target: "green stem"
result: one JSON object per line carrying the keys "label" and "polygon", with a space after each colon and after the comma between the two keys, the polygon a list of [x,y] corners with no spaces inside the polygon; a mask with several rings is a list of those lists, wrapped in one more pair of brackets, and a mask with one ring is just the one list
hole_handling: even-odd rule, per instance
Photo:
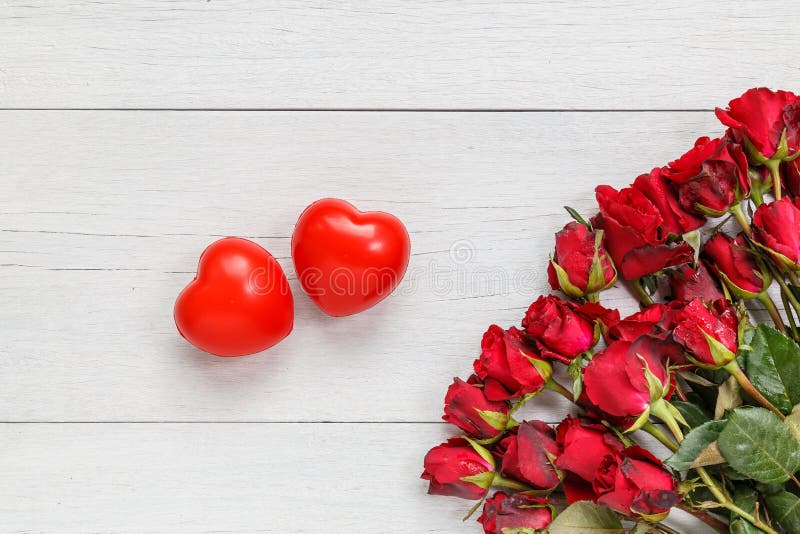
{"label": "green stem", "polygon": [[694,469],[698,473],[705,484],[720,504],[720,505],[768,534],[780,534],[768,525],[767,525],[733,503],[720,487],[715,479],[702,467],[699,467]]}
{"label": "green stem", "polygon": [[760,206],[764,203],[763,192],[760,184],[756,185],[754,184],[751,190],[750,196],[754,203],[756,208]]}
{"label": "green stem", "polygon": [[798,279],[797,274],[793,271],[787,268],[786,272],[787,276],[789,279],[791,284],[796,287],[800,287],[800,279]]}
{"label": "green stem", "polygon": [[729,208],[729,212],[733,215],[741,227],[743,231],[748,238],[752,238],[752,230],[749,221],[743,211],[741,203],[736,203]]}
{"label": "green stem", "polygon": [[648,294],[642,285],[639,279],[629,280],[628,285],[638,299],[642,306],[648,306],[654,304],[652,297]]}
{"label": "green stem", "polygon": [[733,376],[745,392],[762,406],[776,414],[781,420],[785,419],[784,414],[779,410],[757,390],[738,364],[735,359],[722,367]]}
{"label": "green stem", "polygon": [[660,399],[650,403],[650,413],[665,423],[667,427],[673,435],[678,443],[683,441],[684,436],[679,424],[674,415],[670,411],[666,401]]}
{"label": "green stem", "polygon": [[492,482],[492,486],[497,487],[503,487],[511,489],[518,491],[529,491],[533,489],[529,486],[525,484],[504,477],[498,473],[496,473]]}
{"label": "green stem", "polygon": [[781,288],[783,294],[792,306],[800,318],[800,303],[797,299],[792,290],[788,286],[785,281],[783,275],[776,268],[772,268],[773,274],[773,278],[778,281]]}
{"label": "green stem", "polygon": [[544,388],[555,392],[561,395],[571,402],[575,402],[574,401],[573,393],[566,388],[558,382],[551,378],[545,383]]}
{"label": "green stem", "polygon": [[769,169],[773,184],[773,188],[774,196],[776,201],[781,199],[781,179],[779,169],[780,161],[770,159],[764,165]]}
{"label": "green stem", "polygon": [[723,534],[729,534],[729,525],[721,520],[705,512],[694,510],[690,507],[680,502],[677,507],[687,513],[708,525],[715,530]]}
{"label": "green stem", "polygon": [[764,290],[757,298],[766,308],[776,327],[781,333],[786,334],[787,330],[782,318],[772,298]]}
{"label": "green stem", "polygon": [[784,308],[786,312],[789,323],[792,336],[795,340],[795,341],[799,341],[800,339],[795,320],[794,313],[788,300],[785,294],[781,291],[781,297]]}
{"label": "green stem", "polygon": [[678,446],[667,434],[662,431],[663,430],[650,422],[644,424],[641,429],[646,432],[652,436],[669,449],[673,452],[676,452],[678,450]]}

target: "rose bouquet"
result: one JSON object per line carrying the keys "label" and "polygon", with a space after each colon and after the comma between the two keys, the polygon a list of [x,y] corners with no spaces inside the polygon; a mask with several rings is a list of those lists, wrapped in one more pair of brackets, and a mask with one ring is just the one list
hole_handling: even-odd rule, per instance
{"label": "rose bouquet", "polygon": [[[464,433],[434,448],[425,456],[423,478],[429,481],[429,493],[478,501],[468,516],[483,506],[478,520],[488,534],[611,532],[677,532],[662,522],[675,506],[722,532],[800,533],[800,180],[800,98],[789,92],[751,89],[715,114],[728,129],[721,138],[700,137],[682,157],[638,177],[629,188],[596,187],[599,212],[587,220],[568,207],[574,220],[557,233],[548,271],[550,286],[561,294],[542,296],[532,303],[518,327],[490,326],[483,336],[480,353],[467,380],[455,379],[445,395],[444,419]],[[563,395],[575,408],[555,427],[538,420],[517,421],[515,413],[545,390]],[[622,280],[638,300],[642,309],[627,318],[601,304],[601,292]],[[665,461],[644,446],[657,441],[669,452]],[[752,317],[768,315],[771,320],[759,323]]]}

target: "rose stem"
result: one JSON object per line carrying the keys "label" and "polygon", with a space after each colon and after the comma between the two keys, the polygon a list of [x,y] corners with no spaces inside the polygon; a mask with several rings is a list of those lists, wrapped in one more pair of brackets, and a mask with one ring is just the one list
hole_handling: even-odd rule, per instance
{"label": "rose stem", "polygon": [[571,402],[574,402],[574,398],[573,393],[566,388],[558,382],[551,378],[544,384],[544,389],[548,389],[557,393],[561,395]]}
{"label": "rose stem", "polygon": [[[763,530],[769,534],[778,534],[777,532],[761,522],[757,519],[735,505],[719,486],[717,481],[702,467],[695,468],[695,470],[715,497],[721,506],[740,516],[752,524]],[[649,433],[673,452],[677,450],[678,446],[659,428],[648,421],[641,429]],[[675,436],[680,441],[682,437]]]}
{"label": "rose stem", "polygon": [[681,533],[677,531],[666,525],[662,523],[658,523],[654,526],[660,531],[666,534],[679,534]]}
{"label": "rose stem", "polygon": [[723,507],[734,513],[768,534],[779,534],[779,533],[733,503],[727,495],[722,491],[717,482],[703,467],[696,467],[695,470],[700,476],[703,481],[720,504]]}
{"label": "rose stem", "polygon": [[774,413],[781,419],[785,419],[784,414],[779,410],[756,389],[738,364],[736,360],[734,359],[723,367],[727,371],[733,376],[746,393],[760,404]]}
{"label": "rose stem", "polygon": [[677,507],[693,516],[723,534],[729,534],[729,525],[723,521],[705,512],[693,510],[688,506],[680,502]]}
{"label": "rose stem", "polygon": [[[779,272],[777,268],[771,267],[773,273],[773,277],[777,280],[781,288],[783,295],[787,298],[800,318],[800,303],[795,296],[784,280],[783,275]],[[788,314],[788,308],[787,311]]]}
{"label": "rose stem", "polygon": [[781,333],[786,334],[787,332],[786,327],[778,310],[773,300],[766,292],[762,292],[757,298],[765,307],[773,321],[776,327]]}
{"label": "rose stem", "polygon": [[730,213],[732,214],[739,224],[747,237],[750,238],[752,237],[752,230],[749,222],[742,209],[741,203],[737,203],[729,208]]}
{"label": "rose stem", "polygon": [[639,279],[629,280],[627,284],[637,298],[642,306],[648,306],[653,304],[654,302],[649,294],[646,292]]}
{"label": "rose stem", "polygon": [[781,297],[784,307],[786,311],[792,334],[792,336],[796,341],[800,340],[793,312],[790,304],[785,294],[781,291]]}
{"label": "rose stem", "polygon": [[641,429],[649,434],[655,438],[666,447],[672,451],[672,452],[676,452],[678,449],[678,445],[665,433],[658,427],[649,421],[643,425]]}
{"label": "rose stem", "polygon": [[786,273],[792,285],[796,287],[800,287],[800,281],[797,276],[795,272],[789,269],[787,269]]}
{"label": "rose stem", "polygon": [[769,170],[772,178],[773,184],[774,196],[776,201],[781,200],[781,179],[779,169],[780,162],[773,160],[769,160],[764,164]]}

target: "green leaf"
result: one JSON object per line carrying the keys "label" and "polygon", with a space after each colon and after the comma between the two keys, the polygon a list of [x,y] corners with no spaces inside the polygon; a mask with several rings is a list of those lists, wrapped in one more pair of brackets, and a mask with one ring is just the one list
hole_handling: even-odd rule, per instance
{"label": "green leaf", "polygon": [[773,521],[779,524],[787,533],[795,533],[800,532],[800,498],[786,491],[782,491],[766,497],[766,502],[767,508]]}
{"label": "green leaf", "polygon": [[788,426],[778,419],[776,415],[766,409],[754,407],[735,408],[729,415],[727,423],[719,435],[718,440],[720,450],[730,466],[740,473],[761,482],[768,483],[779,483],[788,480],[800,467],[800,445],[791,433]]}
{"label": "green leaf", "polygon": [[610,509],[598,506],[589,501],[578,501],[571,505],[558,515],[549,527],[549,534],[575,534],[579,533],[608,534],[624,533],[626,530],[622,525],[616,514]]}
{"label": "green leaf", "polygon": [[742,354],[745,361],[745,372],[757,390],[782,412],[788,414],[792,409],[793,405],[800,403],[800,346],[791,339],[765,324],[760,324],[757,329],[750,344],[753,350]]}
{"label": "green leaf", "polygon": [[797,441],[800,442],[800,404],[795,405],[790,415],[786,418],[785,422],[794,436]]}
{"label": "green leaf", "polygon": [[[695,462],[701,454],[705,450],[716,441],[728,421],[722,420],[720,421],[709,421],[692,430],[686,435],[677,452],[665,462],[669,466],[679,471],[685,471],[693,467],[698,467]],[[705,462],[704,465],[712,465]]]}
{"label": "green leaf", "polygon": [[690,428],[695,428],[712,419],[710,415],[701,407],[694,403],[682,401],[673,401],[672,403],[678,410],[687,422]]}
{"label": "green leaf", "polygon": [[[752,489],[745,486],[736,486],[734,493],[734,501],[737,506],[743,510],[751,514],[755,513],[758,496]],[[731,534],[761,534],[764,532],[739,516],[734,516],[730,524],[730,530]]]}

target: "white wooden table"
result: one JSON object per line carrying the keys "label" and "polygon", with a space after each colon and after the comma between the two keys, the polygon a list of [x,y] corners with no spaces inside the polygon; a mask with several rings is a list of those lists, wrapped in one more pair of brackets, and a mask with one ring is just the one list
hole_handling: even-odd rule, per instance
{"label": "white wooden table", "polygon": [[[566,222],[565,203],[587,214],[594,210],[593,187],[601,181],[623,186],[640,173],[680,155],[698,135],[722,131],[710,110],[754,85],[800,89],[798,11],[781,2],[731,2],[718,6],[692,1],[531,2],[425,1],[340,2],[155,0],[79,2],[0,1],[0,524],[1,532],[478,533],[479,525],[460,523],[468,502],[426,495],[420,476],[423,453],[453,433],[440,419],[443,395],[453,376],[466,376],[488,323],[516,324],[529,303],[546,288],[545,267],[554,232]],[[237,360],[203,355],[179,338],[171,318],[172,300],[193,275],[198,255],[215,238],[227,235],[249,236],[281,260],[296,292],[296,328],[289,339],[264,354]],[[414,247],[409,273],[396,295],[372,310],[343,320],[326,317],[302,294],[290,264],[289,236],[303,206],[326,195],[347,198],[363,209],[388,210],[406,221]],[[566,407],[544,395],[532,416],[555,422]],[[620,291],[609,295],[605,303],[631,306]]]}

